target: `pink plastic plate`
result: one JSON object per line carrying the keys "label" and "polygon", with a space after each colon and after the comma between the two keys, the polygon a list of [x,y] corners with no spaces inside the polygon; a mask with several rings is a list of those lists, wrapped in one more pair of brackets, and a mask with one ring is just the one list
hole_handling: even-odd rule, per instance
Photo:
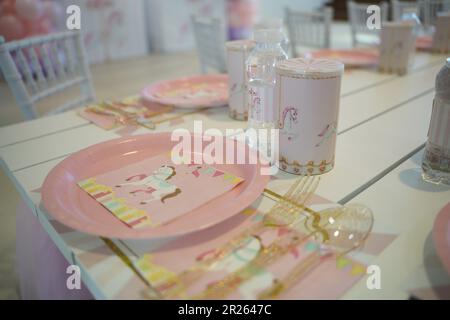
{"label": "pink plastic plate", "polygon": [[371,49],[350,49],[346,50],[344,49],[340,50],[330,49],[325,49],[307,53],[305,56],[309,58],[332,59],[340,61],[347,67],[365,67],[375,65],[378,63],[379,54],[377,50]]}
{"label": "pink plastic plate", "polygon": [[181,108],[210,107],[225,106],[228,102],[228,75],[217,74],[215,75],[201,75],[155,83],[146,87],[142,91],[142,97],[147,100],[161,104],[172,105]]}
{"label": "pink plastic plate", "polygon": [[[169,152],[173,146],[180,143],[171,141],[171,133],[155,133],[111,140],[84,149],[68,157],[51,170],[45,180],[42,191],[43,204],[50,214],[62,223],[72,228],[83,232],[112,238],[133,239],[151,239],[178,236],[205,229],[221,222],[240,212],[251,204],[260,196],[269,180],[269,176],[260,174],[261,164],[239,164],[213,165],[218,169],[243,177],[245,181],[230,191],[212,200],[174,220],[165,225],[138,229],[132,229],[119,220],[86,193],[78,187],[76,183],[83,179],[101,174],[156,155]],[[244,152],[248,156],[252,151],[244,143],[238,143],[235,147],[235,155],[239,152]],[[223,138],[224,147],[228,139]],[[202,190],[197,190],[200,197]],[[209,143],[203,143],[205,148]]]}
{"label": "pink plastic plate", "polygon": [[442,208],[435,220],[433,230],[433,238],[436,250],[444,266],[450,275],[450,202],[443,208]]}

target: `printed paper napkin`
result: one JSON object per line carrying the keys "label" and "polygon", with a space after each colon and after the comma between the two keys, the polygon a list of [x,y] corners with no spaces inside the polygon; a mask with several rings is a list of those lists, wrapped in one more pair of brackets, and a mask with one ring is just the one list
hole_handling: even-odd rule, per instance
{"label": "printed paper napkin", "polygon": [[114,215],[129,226],[135,228],[146,226],[156,226],[167,223],[221,195],[232,189],[245,179],[204,164],[190,164],[174,165],[169,155],[164,154],[153,157],[101,175],[89,178],[79,182],[79,186]]}

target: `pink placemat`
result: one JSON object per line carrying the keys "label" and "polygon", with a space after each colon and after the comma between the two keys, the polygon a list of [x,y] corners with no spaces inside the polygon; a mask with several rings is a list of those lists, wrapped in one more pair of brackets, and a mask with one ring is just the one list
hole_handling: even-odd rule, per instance
{"label": "pink placemat", "polygon": [[[175,240],[153,252],[143,255],[134,264],[150,285],[162,296],[158,298],[181,299],[201,298],[228,299],[257,299],[267,288],[283,282],[293,270],[303,267],[307,262],[319,249],[319,243],[301,233],[285,227],[268,227],[240,242],[231,254],[221,256],[224,246],[244,231],[261,222],[263,218],[263,212],[251,207],[231,219],[215,227]],[[285,299],[337,299],[366,274],[366,265],[353,257],[337,256],[332,253],[323,256],[315,261],[289,289],[280,291],[276,298]],[[258,252],[270,248],[276,242],[286,252],[267,266],[251,270],[251,276],[243,281],[240,276],[244,277],[246,264],[257,256]],[[361,249],[366,256],[377,255],[396,238],[392,235],[375,233],[367,239],[368,246]],[[234,273],[235,277],[226,283],[234,287],[229,291],[225,285],[223,290],[204,295],[206,291]],[[319,209],[324,206],[336,206],[315,195],[313,208]],[[197,268],[209,259],[218,259],[206,269]],[[147,292],[149,298],[153,293]]]}
{"label": "pink placemat", "polygon": [[97,104],[89,105],[79,111],[78,114],[82,117],[103,129],[108,130],[114,129],[121,126],[126,128],[128,127],[139,126],[139,122],[145,124],[147,120],[161,114],[170,112],[173,108],[173,107],[156,103],[149,102],[134,96],[131,96],[119,102],[110,102],[107,109],[105,104]]}

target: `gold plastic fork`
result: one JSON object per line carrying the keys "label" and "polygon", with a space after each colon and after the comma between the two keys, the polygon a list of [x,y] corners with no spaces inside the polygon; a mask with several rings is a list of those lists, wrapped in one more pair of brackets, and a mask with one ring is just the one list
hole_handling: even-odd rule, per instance
{"label": "gold plastic fork", "polygon": [[[288,225],[294,222],[299,216],[298,212],[301,211],[305,204],[314,193],[318,185],[320,178],[313,176],[302,176],[295,181],[286,193],[284,197],[278,201],[264,217],[262,221],[238,235],[232,240],[216,250],[218,254],[201,262],[197,263],[190,268],[178,275],[182,288],[178,287],[172,288],[166,292],[160,292],[165,298],[176,298],[184,289],[192,284],[206,272],[211,269],[213,265],[229,255],[246,239],[250,236],[256,234],[266,227],[281,226]],[[269,252],[264,252],[263,257],[260,257],[260,260],[265,260],[264,255],[269,254],[271,259],[275,257]],[[276,252],[277,255],[282,252]],[[233,276],[232,273],[229,277]]]}
{"label": "gold plastic fork", "polygon": [[[123,119],[125,119],[124,122],[134,125],[139,125],[149,129],[155,129],[155,124],[149,119],[142,117],[141,117],[134,113],[128,112],[116,106],[119,102],[114,102],[106,101],[102,103],[101,102],[100,106],[105,109],[108,110],[115,112]],[[120,103],[123,104],[125,103]]]}
{"label": "gold plastic fork", "polygon": [[359,248],[364,244],[372,229],[374,219],[372,212],[367,206],[356,204],[340,207],[328,209],[321,211],[322,226],[328,234],[328,240],[322,239],[319,250],[316,250],[294,267],[283,279],[274,281],[274,284],[259,294],[257,299],[271,299],[275,298],[295,285],[310,271],[320,263],[324,257],[331,254],[335,254],[339,257]]}
{"label": "gold plastic fork", "polygon": [[320,181],[320,177],[307,175],[309,176],[303,176],[295,181],[293,185],[289,189],[282,199],[278,201],[276,205],[264,216],[264,224],[267,226],[286,226],[296,222],[301,215],[308,217],[315,212],[309,209],[305,206],[306,202],[314,195]]}
{"label": "gold plastic fork", "polygon": [[297,221],[302,214],[304,214],[303,209],[305,204],[314,193],[317,188],[320,178],[315,176],[308,176],[299,177],[288,190],[283,199],[279,200],[264,216],[262,223],[256,224],[239,235],[232,241],[226,244],[224,248],[219,249],[220,256],[214,258],[214,262],[227,255],[232,251],[247,237],[259,232],[261,230],[266,227],[274,227],[287,226]]}

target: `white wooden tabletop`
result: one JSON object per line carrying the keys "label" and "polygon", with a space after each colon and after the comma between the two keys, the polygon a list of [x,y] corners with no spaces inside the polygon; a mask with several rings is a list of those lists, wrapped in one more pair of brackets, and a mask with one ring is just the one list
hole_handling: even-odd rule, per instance
{"label": "white wooden tabletop", "polygon": [[[374,70],[347,70],[343,78],[335,168],[322,178],[317,194],[332,201],[343,204],[353,202],[363,203],[373,210],[375,218],[374,231],[392,235],[394,241],[378,255],[366,258],[366,263],[380,266],[382,273],[382,290],[367,290],[365,276],[345,294],[344,298],[407,298],[409,288],[407,284],[409,277],[422,267],[427,252],[424,247],[436,214],[450,199],[450,189],[428,184],[421,180],[421,158],[429,124],[435,75],[445,62],[445,56],[418,53],[412,70],[405,76],[378,73]],[[48,233],[68,261],[79,264],[82,269],[83,280],[96,298],[142,298],[139,291],[147,287],[126,263],[158,244],[146,242],[119,241],[100,238],[64,228],[51,219],[41,204],[38,189],[51,169],[67,156],[93,144],[119,137],[115,131],[105,131],[79,117],[74,110],[66,113],[0,128],[0,154],[3,168],[14,183],[24,200],[33,210]],[[214,127],[223,130],[227,128],[244,128],[246,123],[230,120],[225,107],[186,115],[176,120],[159,123],[154,131],[167,131],[180,127],[192,129],[193,120],[203,120],[206,127]],[[282,194],[287,190],[296,176],[281,172],[268,184],[267,189]],[[102,257],[96,257],[92,250],[104,247],[108,248]],[[132,134],[141,134],[152,131],[141,127]],[[420,285],[432,285],[425,280]],[[441,281],[450,283],[450,277]],[[105,273],[115,276],[105,277]],[[97,263],[87,263],[93,260]]]}

